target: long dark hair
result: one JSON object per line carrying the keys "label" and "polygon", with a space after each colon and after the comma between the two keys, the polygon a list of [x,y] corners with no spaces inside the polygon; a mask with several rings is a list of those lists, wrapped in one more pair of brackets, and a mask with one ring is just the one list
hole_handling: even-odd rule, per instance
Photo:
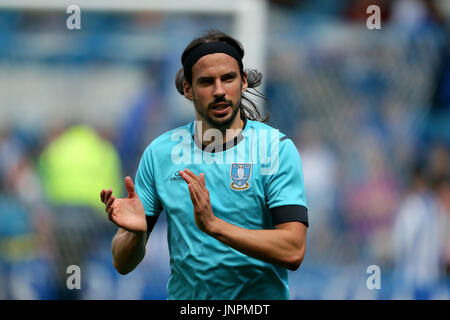
{"label": "long dark hair", "polygon": [[[257,106],[246,94],[247,92],[252,95],[265,101],[267,101],[266,96],[256,89],[261,83],[262,79],[262,74],[255,69],[246,69],[241,71],[241,76],[243,77],[247,75],[248,88],[241,96],[240,108],[242,116],[243,116],[250,120],[265,122],[269,121],[269,114],[263,117]],[[184,50],[183,55],[184,56],[190,51],[197,46],[203,43],[221,41],[226,42],[236,48],[241,56],[244,57],[244,50],[242,45],[239,41],[220,31],[216,30],[209,30],[202,36],[193,40]],[[184,96],[183,80],[185,80],[192,85],[192,76],[186,79],[182,67],[177,73],[175,79],[175,85],[179,93]]]}

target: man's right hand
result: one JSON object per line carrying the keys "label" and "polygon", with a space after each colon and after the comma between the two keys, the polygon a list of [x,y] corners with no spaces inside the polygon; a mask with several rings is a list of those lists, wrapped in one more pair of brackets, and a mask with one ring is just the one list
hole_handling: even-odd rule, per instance
{"label": "man's right hand", "polygon": [[119,227],[131,232],[147,232],[147,225],[144,207],[141,202],[135,191],[133,181],[128,175],[125,179],[125,186],[129,196],[126,198],[116,199],[112,194],[112,189],[107,190],[103,189],[100,194],[101,201],[106,205],[105,210],[108,214],[108,218]]}

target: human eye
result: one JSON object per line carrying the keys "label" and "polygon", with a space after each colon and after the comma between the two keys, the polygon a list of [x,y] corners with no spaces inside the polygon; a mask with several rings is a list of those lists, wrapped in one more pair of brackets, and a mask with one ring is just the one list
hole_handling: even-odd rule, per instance
{"label": "human eye", "polygon": [[199,84],[202,85],[207,85],[212,83],[212,79],[208,78],[200,78],[198,81]]}
{"label": "human eye", "polygon": [[222,79],[224,80],[222,81],[226,81],[229,82],[233,81],[236,77],[234,74],[228,74],[224,75]]}

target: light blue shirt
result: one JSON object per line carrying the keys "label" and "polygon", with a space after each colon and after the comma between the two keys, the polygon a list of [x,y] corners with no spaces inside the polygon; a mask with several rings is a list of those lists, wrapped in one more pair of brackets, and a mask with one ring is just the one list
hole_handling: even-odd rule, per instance
{"label": "light blue shirt", "polygon": [[270,209],[281,206],[292,205],[306,206],[301,158],[294,143],[277,130],[260,122],[247,120],[245,127],[236,144],[225,150],[211,153],[198,147],[193,138],[196,121],[168,132],[155,139],[146,149],[143,155],[136,175],[135,184],[136,191],[144,206],[146,215],[159,215],[163,208],[166,213],[168,228],[168,241],[171,272],[167,286],[169,299],[289,299],[288,277],[286,268],[250,257],[217,240],[201,231],[196,225],[187,183],[178,175],[178,171],[188,168],[197,175],[204,173],[214,215],[234,225],[248,229],[274,229]]}

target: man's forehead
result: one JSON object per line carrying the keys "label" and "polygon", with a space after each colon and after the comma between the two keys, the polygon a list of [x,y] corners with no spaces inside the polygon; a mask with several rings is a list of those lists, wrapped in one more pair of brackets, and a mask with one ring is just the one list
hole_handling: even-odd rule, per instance
{"label": "man's forehead", "polygon": [[234,71],[239,73],[239,65],[237,61],[232,57],[224,53],[212,53],[214,54],[209,54],[202,57],[193,65],[192,70],[193,74],[199,75],[204,73],[215,72],[221,72],[225,73]]}

